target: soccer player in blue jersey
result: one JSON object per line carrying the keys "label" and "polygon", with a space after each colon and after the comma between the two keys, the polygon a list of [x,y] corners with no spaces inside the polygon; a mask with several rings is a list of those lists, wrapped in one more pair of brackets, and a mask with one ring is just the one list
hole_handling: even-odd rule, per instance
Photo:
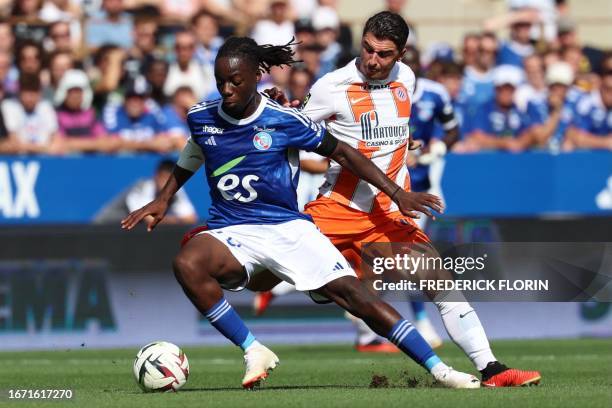
{"label": "soccer player in blue jersey", "polygon": [[[332,159],[388,195],[406,216],[416,216],[415,210],[431,215],[431,210],[442,211],[439,199],[431,194],[407,192],[391,180],[361,153],[335,138],[296,110],[285,108],[257,92],[257,84],[264,70],[293,63],[291,43],[284,46],[258,45],[250,38],[231,38],[220,48],[215,64],[216,84],[223,99],[195,105],[187,116],[192,136],[181,155],[172,176],[157,198],[122,221],[122,228],[130,229],[147,216],[149,231],[163,218],[172,197],[203,163],[211,190],[212,204],[208,229],[196,234],[186,242],[174,261],[175,275],[189,299],[217,330],[245,351],[246,373],[242,382],[244,388],[256,387],[280,361],[273,352],[258,342],[223,295],[223,289],[269,289],[281,280],[290,281],[301,291],[310,291],[326,297],[367,323],[374,331],[390,340],[409,356],[428,370],[444,386],[456,388],[477,388],[481,385],[476,377],[456,371],[444,364],[412,325],[401,317],[396,310],[369,291],[337,249],[317,230],[310,217],[299,212],[296,199],[296,186],[299,172],[298,149],[313,151]],[[275,275],[275,282],[262,282],[257,273],[267,269]]]}

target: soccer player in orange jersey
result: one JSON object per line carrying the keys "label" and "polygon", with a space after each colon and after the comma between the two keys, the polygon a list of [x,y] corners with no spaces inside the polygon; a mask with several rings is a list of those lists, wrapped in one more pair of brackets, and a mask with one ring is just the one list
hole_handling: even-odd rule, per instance
{"label": "soccer player in orange jersey", "polygon": [[[404,53],[409,30],[401,15],[383,11],[370,18],[364,27],[360,55],[345,66],[325,75],[314,84],[303,108],[303,113],[316,122],[324,121],[330,134],[359,150],[399,185],[410,190],[410,180],[406,164],[407,151],[410,143],[408,125],[416,76],[408,66],[400,62]],[[392,201],[372,185],[362,180],[332,161],[324,183],[320,189],[320,196],[305,207],[305,212],[311,216],[318,227],[354,266],[358,274],[364,274],[360,267],[362,244],[368,242],[392,242],[429,243],[429,238],[415,225],[416,211],[409,216],[402,215]],[[484,330],[475,311],[466,300],[459,302],[435,298],[434,302],[438,308],[449,336],[466,354],[481,373],[483,385],[492,387],[527,385],[540,382],[540,372],[510,369],[498,361],[492,352]],[[282,102],[289,103],[278,91],[272,90],[273,97]],[[433,216],[427,208],[415,209],[428,216]]]}

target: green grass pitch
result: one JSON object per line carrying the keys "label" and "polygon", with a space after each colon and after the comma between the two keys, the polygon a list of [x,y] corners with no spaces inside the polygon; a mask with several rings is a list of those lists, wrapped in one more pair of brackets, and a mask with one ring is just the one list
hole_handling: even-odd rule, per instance
{"label": "green grass pitch", "polygon": [[[457,407],[610,407],[612,402],[612,341],[608,339],[500,341],[492,343],[496,356],[511,366],[541,370],[543,378],[540,386],[509,389],[453,390],[437,388],[422,369],[401,355],[358,354],[347,345],[309,346],[272,346],[282,363],[258,391],[246,391],[239,388],[243,372],[242,353],[234,347],[201,347],[184,349],[190,361],[191,373],[188,383],[180,392],[165,394],[143,394],[132,377],[131,366],[136,350],[65,350],[49,352],[0,352],[0,406],[99,407],[290,407],[436,407],[440,406]],[[8,400],[7,390],[16,388],[73,389],[74,397],[69,401],[32,402]],[[441,357],[456,368],[473,372],[471,364],[453,344],[445,344],[438,352]],[[386,377],[388,385],[376,388],[371,386],[373,376]]]}

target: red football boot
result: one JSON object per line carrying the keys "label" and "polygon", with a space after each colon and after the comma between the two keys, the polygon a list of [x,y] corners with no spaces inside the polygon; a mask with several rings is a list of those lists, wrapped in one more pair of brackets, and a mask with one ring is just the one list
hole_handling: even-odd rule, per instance
{"label": "red football boot", "polygon": [[511,387],[535,385],[539,384],[541,379],[541,374],[537,371],[528,371],[511,368],[509,368],[497,362],[490,363],[484,371],[494,369],[499,372],[495,374],[487,376],[483,374],[482,385],[488,387]]}
{"label": "red football boot", "polygon": [[275,296],[271,291],[267,291],[263,292],[259,292],[255,294],[253,305],[253,308],[255,316],[261,316],[265,311]]}

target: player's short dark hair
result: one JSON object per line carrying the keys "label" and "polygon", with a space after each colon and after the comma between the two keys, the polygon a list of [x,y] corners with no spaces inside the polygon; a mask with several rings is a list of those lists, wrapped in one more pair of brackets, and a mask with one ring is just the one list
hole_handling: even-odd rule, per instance
{"label": "player's short dark hair", "polygon": [[284,45],[274,45],[268,44],[258,45],[253,39],[246,37],[230,37],[221,47],[218,52],[216,59],[224,57],[239,57],[250,62],[259,72],[270,72],[270,68],[274,66],[281,66],[285,65],[289,66],[300,61],[294,60],[294,52],[292,46],[297,45],[294,38]]}
{"label": "player's short dark hair", "polygon": [[392,41],[400,52],[405,47],[409,34],[409,28],[403,17],[398,14],[387,11],[383,11],[376,14],[368,19],[363,30],[363,35],[369,32],[373,34],[378,39],[387,39]]}
{"label": "player's short dark hair", "polygon": [[162,159],[158,164],[156,168],[156,173],[165,172],[170,172],[170,174],[173,170],[176,162],[170,159]]}
{"label": "player's short dark hair", "polygon": [[41,91],[41,83],[39,75],[35,74],[21,74],[19,78],[19,91],[30,91],[37,92]]}

